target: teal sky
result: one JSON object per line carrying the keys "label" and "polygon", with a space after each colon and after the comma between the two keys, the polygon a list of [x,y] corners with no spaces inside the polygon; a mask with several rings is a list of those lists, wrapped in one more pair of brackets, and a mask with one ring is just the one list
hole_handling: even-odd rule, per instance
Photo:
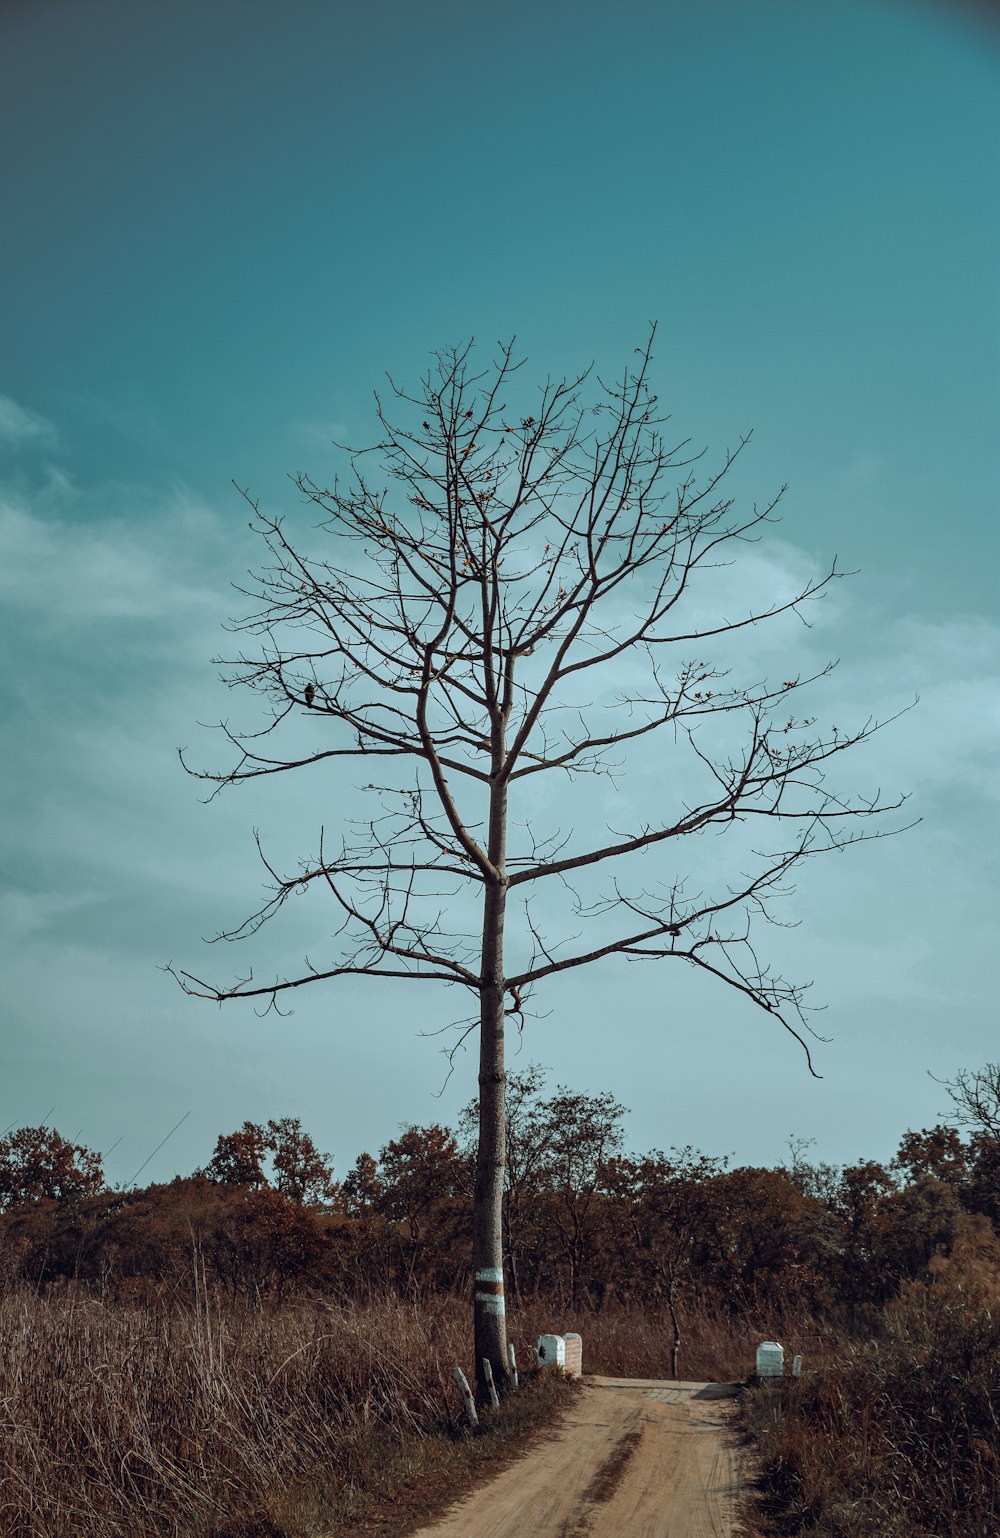
{"label": "teal sky", "polygon": [[[475,1058],[465,1055],[442,1098],[440,1042],[421,1038],[453,1014],[455,1002],[354,988],[307,999],[279,1025],[185,1000],[156,967],[169,960],[205,966],[199,937],[244,916],[260,890],[250,831],[258,824],[295,858],[322,816],[290,782],[204,807],[176,764],[176,746],[212,753],[199,725],[237,708],[209,665],[240,602],[229,588],[255,559],[233,478],[272,508],[295,508],[288,472],[333,473],[332,437],[366,442],[383,373],[414,383],[442,344],[517,336],[526,387],[590,363],[612,374],[658,320],[655,384],[680,436],[719,451],[754,429],[739,495],[763,500],[789,481],[783,524],[747,580],[774,586],[838,557],[858,573],[811,632],[780,634],[762,661],[780,675],[788,660],[842,659],[816,708],[855,719],[921,703],[868,750],[859,781],[912,792],[916,831],[808,872],[792,905],[802,927],[779,940],[787,965],[828,1005],[814,1082],[793,1045],[735,999],[685,978],[616,966],[552,988],[522,1050],[575,1089],[610,1090],[633,1111],[628,1131],[636,1148],[690,1143],[746,1161],[777,1161],[789,1133],[815,1137],[821,1158],[889,1157],[904,1129],[937,1120],[947,1097],[931,1080],[1000,1056],[995,1003],[1000,435],[1000,35],[985,8],[867,0],[715,0],[711,3],[303,3],[14,2],[0,10],[0,285],[0,592],[4,605],[4,1024],[0,1062],[0,1127],[42,1119],[105,1149],[111,1179],[127,1180],[178,1118],[191,1115],[142,1177],[166,1178],[208,1159],[215,1136],[246,1119],[298,1114],[343,1173],[357,1152],[392,1137],[401,1121],[449,1120],[474,1092]],[[264,971],[304,947],[284,932],[255,954]]]}

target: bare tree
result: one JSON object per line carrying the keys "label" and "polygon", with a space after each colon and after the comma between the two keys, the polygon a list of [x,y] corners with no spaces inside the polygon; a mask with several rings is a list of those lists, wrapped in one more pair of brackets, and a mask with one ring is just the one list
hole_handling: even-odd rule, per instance
{"label": "bare tree", "polygon": [[[320,887],[340,917],[342,948],[318,965],[306,959],[297,975],[219,985],[177,971],[186,991],[216,1001],[263,998],[270,1007],[301,987],[355,974],[458,986],[474,1001],[459,1037],[479,1029],[479,1131],[474,1205],[475,1355],[481,1393],[485,1357],[501,1385],[507,1373],[501,1242],[504,1147],[504,1028],[508,1013],[519,1021],[536,983],[614,955],[686,963],[728,985],[777,1020],[804,1045],[803,990],[760,960],[751,932],[803,860],[874,836],[869,819],[901,803],[846,797],[825,786],[827,763],[869,738],[880,723],[817,734],[791,701],[799,690],[830,670],[769,684],[700,660],[707,643],[798,613],[837,577],[837,569],[739,615],[681,619],[695,580],[772,521],[777,501],[738,515],[725,480],[747,439],[699,478],[688,444],[669,444],[649,381],[652,337],[618,383],[596,382],[594,404],[584,409],[581,377],[543,385],[524,414],[504,404],[517,366],[507,345],[483,371],[474,373],[471,346],[441,352],[416,395],[392,384],[393,414],[375,396],[382,436],[372,449],[350,452],[351,481],[326,488],[304,475],[294,480],[320,521],[299,534],[248,498],[269,562],[242,592],[260,606],[233,628],[257,639],[253,651],[226,663],[229,683],[262,694],[271,714],[258,732],[220,727],[237,756],[229,768],[199,775],[221,787],[356,756],[387,761],[381,783],[367,785],[380,811],[345,838],[319,832],[316,853],[287,873],[260,852],[273,885],[265,904],[224,939],[251,937],[298,891]],[[543,775],[572,787],[583,775],[610,775],[659,733],[661,756],[689,767],[659,778],[658,806],[626,828],[540,829],[523,820]],[[637,878],[634,861],[653,851],[665,859],[683,838],[714,831],[732,842],[724,889],[692,891],[669,866],[656,886]],[[552,938],[551,898],[558,894],[578,916],[598,919],[592,943]],[[306,743],[280,751],[279,733],[305,712]]]}
{"label": "bare tree", "polygon": [[960,1071],[952,1081],[942,1081],[953,1103],[952,1117],[960,1126],[971,1128],[976,1137],[1000,1144],[1000,1063],[987,1063],[981,1069]]}

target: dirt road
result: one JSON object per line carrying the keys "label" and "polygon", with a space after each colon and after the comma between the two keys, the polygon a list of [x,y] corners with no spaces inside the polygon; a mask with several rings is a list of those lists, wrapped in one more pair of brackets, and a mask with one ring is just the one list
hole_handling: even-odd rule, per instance
{"label": "dirt road", "polygon": [[735,1441],[728,1427],[733,1385],[586,1377],[580,1399],[557,1430],[483,1488],[461,1502],[445,1518],[421,1530],[414,1538],[732,1538],[734,1497],[740,1488]]}

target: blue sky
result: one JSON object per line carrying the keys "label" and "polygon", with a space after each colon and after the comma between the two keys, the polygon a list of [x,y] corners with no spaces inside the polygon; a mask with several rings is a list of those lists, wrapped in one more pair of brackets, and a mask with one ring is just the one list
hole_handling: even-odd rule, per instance
{"label": "blue sky", "polygon": [[[295,859],[328,814],[285,781],[202,806],[174,751],[213,752],[202,723],[236,709],[211,667],[254,550],[233,478],[274,510],[296,508],[289,472],[332,473],[332,437],[367,441],[383,372],[414,382],[443,343],[517,335],[527,385],[595,362],[611,374],[658,320],[654,382],[678,432],[718,452],[754,429],[737,490],[750,502],[789,482],[783,522],[746,579],[768,591],[831,560],[856,570],[809,633],[778,634],[762,666],[841,659],[815,704],[835,721],[920,704],[841,772],[853,784],[911,791],[917,830],[805,872],[790,910],[802,925],[775,944],[826,1007],[814,1081],[793,1044],[752,1009],[694,979],[616,965],[552,985],[513,1065],[537,1059],[572,1088],[611,1091],[628,1106],[635,1148],[689,1143],[748,1162],[781,1159],[789,1133],[814,1138],[820,1158],[889,1157],[905,1127],[933,1123],[948,1101],[931,1079],[998,1057],[995,1008],[1000,340],[1000,37],[980,9],[899,2],[530,4],[149,3],[8,4],[0,19],[0,179],[8,233],[0,254],[5,316],[0,361],[0,591],[4,607],[4,1006],[0,1126],[50,1120],[110,1155],[108,1175],[126,1181],[180,1116],[189,1116],[142,1177],[168,1178],[207,1159],[216,1135],[248,1118],[299,1115],[340,1171],[407,1121],[450,1120],[475,1091],[475,1058],[466,1053],[442,1096],[441,1041],[423,1037],[454,1014],[454,1001],[358,984],[303,998],[286,1022],[186,1000],[158,968],[166,961],[207,966],[200,937],[243,917],[261,890],[250,830],[258,825]],[[326,934],[314,911],[306,928],[262,937],[255,961],[277,968]]]}

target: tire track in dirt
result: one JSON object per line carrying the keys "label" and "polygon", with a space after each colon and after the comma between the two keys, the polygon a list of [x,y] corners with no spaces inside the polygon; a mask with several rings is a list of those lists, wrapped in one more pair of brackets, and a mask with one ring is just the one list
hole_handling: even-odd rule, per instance
{"label": "tire track in dirt", "polygon": [[735,1438],[729,1426],[732,1385],[590,1377],[583,1381],[582,1394],[554,1431],[493,1480],[455,1506],[443,1519],[421,1529],[415,1538],[733,1538],[736,1496],[741,1489]]}
{"label": "tire track in dirt", "polygon": [[[629,1462],[634,1455],[642,1439],[642,1431],[628,1431],[617,1442],[609,1455],[600,1466],[581,1497],[581,1503],[585,1508],[599,1505],[611,1499],[622,1480]],[[584,1538],[591,1530],[590,1512],[584,1509],[570,1538]]]}

